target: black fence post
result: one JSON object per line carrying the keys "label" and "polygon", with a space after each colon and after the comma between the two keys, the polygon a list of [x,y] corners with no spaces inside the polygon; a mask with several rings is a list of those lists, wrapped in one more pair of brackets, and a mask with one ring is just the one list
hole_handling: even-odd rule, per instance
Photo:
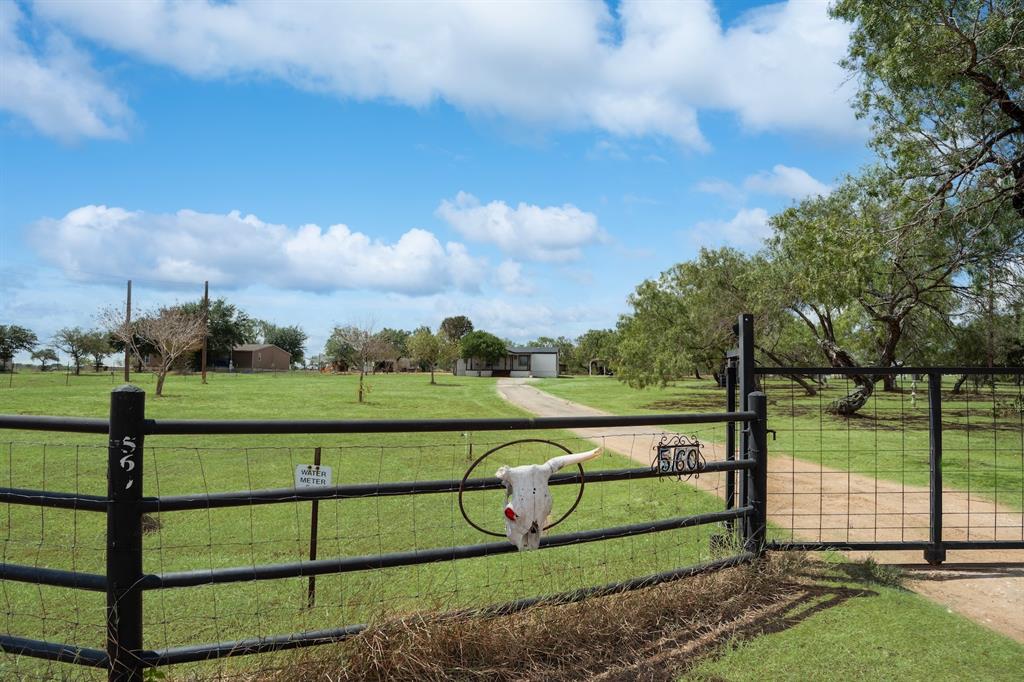
{"label": "black fence post", "polygon": [[766,544],[767,509],[767,402],[765,393],[758,391],[750,393],[747,403],[749,409],[756,413],[756,419],[748,424],[748,447],[746,456],[755,462],[753,468],[746,471],[744,477],[746,493],[746,504],[753,508],[745,519],[744,526],[744,544],[747,551],[761,554]]}
{"label": "black fence post", "polygon": [[928,376],[929,428],[929,498],[930,502],[929,521],[929,546],[924,552],[924,558],[931,565],[940,565],[946,560],[946,551],[943,544],[942,521],[943,508],[942,451],[942,418],[941,373],[931,372]]}
{"label": "black fence post", "polygon": [[[730,359],[727,364],[725,382],[727,396],[726,412],[732,413],[736,411],[736,386],[737,372],[735,362]],[[736,422],[731,421],[726,423],[726,460],[735,460],[736,454]],[[726,509],[733,509],[735,505],[735,472],[727,472],[725,484]],[[732,529],[733,525],[731,521],[726,524],[728,528]]]}
{"label": "black fence post", "polygon": [[[738,362],[737,369],[740,409],[744,411],[751,409],[748,403],[748,395],[755,390],[754,375],[754,323],[753,316],[749,314],[740,314],[738,318],[736,329],[738,344]],[[749,428],[741,429],[739,448],[741,452],[746,453],[749,448]],[[747,496],[747,485],[742,485],[740,491],[740,503],[742,507],[749,504]]]}
{"label": "black fence post", "polygon": [[108,468],[107,551],[106,557],[107,601],[107,650],[109,658],[108,681],[113,682],[142,682],[143,666],[137,655],[143,644],[143,595],[140,586],[142,575],[142,522],[141,503],[143,483],[143,451],[145,427],[145,392],[139,387],[124,385],[112,390],[109,425]]}

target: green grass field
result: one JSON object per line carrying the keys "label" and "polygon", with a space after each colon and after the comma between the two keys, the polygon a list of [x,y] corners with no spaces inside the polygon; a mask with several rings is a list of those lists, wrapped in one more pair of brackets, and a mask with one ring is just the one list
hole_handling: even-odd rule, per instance
{"label": "green grass field", "polygon": [[[145,596],[146,647],[153,648],[335,627],[417,610],[474,606],[595,585],[711,559],[707,537],[717,529],[703,527],[549,550],[317,578],[317,607],[305,609],[306,580],[300,578],[149,592]],[[145,495],[167,495],[291,486],[295,464],[311,462],[313,447],[323,447],[323,463],[333,467],[335,483],[460,478],[472,459],[491,445],[526,437],[550,437],[579,450],[590,446],[562,431],[464,434],[372,434],[345,436],[292,436],[151,437],[145,444]],[[496,417],[522,414],[496,396],[493,380],[439,375],[436,387],[423,375],[372,376],[368,403],[356,403],[355,377],[297,374],[213,375],[204,387],[196,376],[171,376],[163,399],[148,398],[147,415],[153,418],[367,418]],[[145,537],[145,571],[156,572],[294,561],[308,556],[309,504],[284,504],[158,514],[159,527]],[[350,556],[493,541],[466,526],[451,494],[321,502],[320,506],[319,557]],[[0,518],[4,561],[97,573],[104,572],[104,519],[102,514],[6,505]],[[0,477],[6,486],[105,494],[105,438],[101,436],[8,431],[0,436]],[[3,581],[5,633],[103,648],[103,595]],[[650,479],[589,486],[579,510],[555,532],[566,532],[721,509],[721,501],[680,483]],[[113,380],[109,375],[72,376],[26,373],[0,384],[0,412],[105,417]],[[607,409],[617,399],[620,411],[638,411],[651,395],[623,392],[617,382],[580,379],[546,383],[545,389],[573,391],[571,398]],[[915,617],[919,627],[935,632],[973,630],[978,638],[990,637],[993,647],[1017,651],[1016,645],[941,611],[927,608]],[[86,670],[5,657],[0,660],[0,679],[41,674],[87,676]],[[468,506],[477,522],[501,531],[501,492],[473,493]],[[488,462],[479,475],[490,475],[498,465],[540,461],[556,453],[544,446],[528,445],[504,450],[500,461]],[[242,657],[220,665],[229,671],[268,665],[274,656]],[[911,634],[902,634],[890,644],[893,655],[917,652]],[[637,465],[608,453],[587,468],[619,468]],[[577,490],[572,486],[555,487],[555,512],[566,507]],[[854,614],[848,627],[843,619],[845,608],[832,610],[840,628],[860,626],[864,617]],[[213,667],[178,667],[204,679]],[[152,391],[152,377],[141,375],[138,384]]]}
{"label": "green grass field", "polygon": [[703,682],[779,680],[912,680],[944,681],[975,680],[1007,681],[1018,680],[1024,667],[1024,646],[985,630],[966,619],[897,586],[874,582],[861,565],[845,565],[826,572],[818,584],[820,592],[789,612],[763,634],[752,639],[737,639],[727,643],[713,656],[693,667],[682,679]]}
{"label": "green grass field", "polygon": [[[412,610],[475,606],[604,583],[709,559],[707,536],[716,529],[704,527],[549,550],[317,578],[317,608],[305,610],[306,579],[289,579],[151,592],[145,596],[146,646],[153,648],[341,626]],[[593,447],[564,432],[373,434],[346,436],[151,437],[145,443],[145,495],[167,495],[291,486],[295,465],[312,461],[314,446],[323,447],[323,463],[333,467],[335,483],[461,478],[471,460],[492,445],[527,437],[549,437],[580,450]],[[206,387],[194,376],[171,376],[164,398],[147,397],[149,418],[397,418],[518,416],[522,414],[496,396],[493,379],[443,377],[432,387],[424,375],[371,376],[368,403],[356,403],[356,377],[296,374],[212,375]],[[145,537],[145,571],[158,572],[293,561],[307,558],[311,506],[303,503],[157,514],[161,527]],[[319,557],[350,556],[495,541],[470,528],[460,516],[453,494],[320,502]],[[5,562],[104,573],[104,517],[100,514],[9,505],[0,521]],[[105,438],[88,435],[8,432],[0,436],[0,478],[13,487],[105,494]],[[103,642],[103,595],[8,582],[4,586],[8,633],[97,647]],[[686,486],[651,479],[589,486],[578,511],[554,532],[567,532],[721,509],[721,501]],[[113,383],[109,375],[62,376],[35,373],[15,376],[12,387],[0,388],[0,413],[105,416]],[[470,493],[466,504],[478,523],[502,532],[501,491]],[[475,475],[488,476],[500,465],[541,461],[559,452],[546,445],[526,445],[507,449]],[[573,485],[554,487],[555,511],[566,508],[577,492]],[[622,468],[636,465],[609,453],[587,468]],[[140,386],[152,388],[151,376],[141,376]]]}
{"label": "green grass field", "polygon": [[[908,379],[895,394],[877,390],[856,418],[847,419],[825,413],[825,405],[847,392],[846,382],[833,380],[828,388],[811,398],[788,379],[769,379],[764,386],[769,400],[767,425],[777,433],[776,439],[769,441],[769,451],[782,452],[805,461],[917,486],[928,486],[929,458],[927,381],[918,382],[915,398]],[[954,378],[945,378],[943,398],[943,472],[945,488],[969,491],[1014,509],[1024,508],[1024,415],[1015,404],[1023,390],[1007,380],[973,394],[969,381],[960,395],[949,393]],[[534,385],[548,393],[617,414],[663,413],[673,411],[725,411],[726,393],[709,380],[681,380],[662,388],[634,389],[611,377],[579,377],[564,379],[543,379]],[[725,442],[722,433],[715,439]]]}

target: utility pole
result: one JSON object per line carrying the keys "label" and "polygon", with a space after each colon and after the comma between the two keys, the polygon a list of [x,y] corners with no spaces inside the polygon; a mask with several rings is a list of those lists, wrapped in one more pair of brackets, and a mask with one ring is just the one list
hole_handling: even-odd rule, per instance
{"label": "utility pole", "polygon": [[[126,310],[125,321],[126,328],[130,329],[131,321],[131,304],[132,280],[127,280]],[[125,383],[130,383],[130,370],[131,344],[125,344],[124,367],[124,379]]]}
{"label": "utility pole", "polygon": [[209,302],[208,295],[208,281],[204,281],[203,312],[204,332],[201,355],[201,368],[202,384],[207,384],[207,379],[206,375],[207,367],[207,351]]}

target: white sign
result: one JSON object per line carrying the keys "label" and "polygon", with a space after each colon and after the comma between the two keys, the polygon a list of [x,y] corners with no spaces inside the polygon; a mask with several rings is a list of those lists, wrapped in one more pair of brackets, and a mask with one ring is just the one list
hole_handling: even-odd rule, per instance
{"label": "white sign", "polygon": [[332,468],[328,466],[309,464],[301,464],[296,466],[295,475],[295,488],[310,488],[327,487],[332,485]]}

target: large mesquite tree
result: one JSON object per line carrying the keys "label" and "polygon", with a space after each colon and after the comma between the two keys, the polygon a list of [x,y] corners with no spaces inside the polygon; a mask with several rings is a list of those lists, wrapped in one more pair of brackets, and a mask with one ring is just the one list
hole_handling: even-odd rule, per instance
{"label": "large mesquite tree", "polygon": [[1024,4],[1017,0],[920,0],[898,3],[882,3],[875,0],[838,0],[831,9],[832,15],[854,24],[845,65],[860,85],[857,112],[872,121],[874,147],[902,179],[922,184],[926,189],[918,198],[916,219],[900,226],[907,229],[930,220],[929,213],[939,210],[966,217],[979,210],[987,211],[992,203],[1012,209],[1019,220],[1024,220],[1024,48]]}

